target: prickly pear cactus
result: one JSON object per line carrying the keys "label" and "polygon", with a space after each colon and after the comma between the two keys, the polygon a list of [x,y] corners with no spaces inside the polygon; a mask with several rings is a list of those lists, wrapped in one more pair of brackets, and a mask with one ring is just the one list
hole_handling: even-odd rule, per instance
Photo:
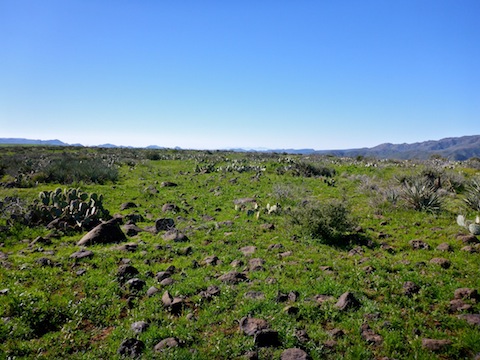
{"label": "prickly pear cactus", "polygon": [[96,225],[102,220],[106,220],[110,218],[108,211],[103,206],[103,195],[99,195],[95,193],[90,194],[83,192],[79,189],[64,189],[58,188],[53,191],[44,191],[39,193],[40,202],[34,202],[33,209],[38,220],[38,224],[50,224],[55,220],[60,220],[71,229],[88,229]]}

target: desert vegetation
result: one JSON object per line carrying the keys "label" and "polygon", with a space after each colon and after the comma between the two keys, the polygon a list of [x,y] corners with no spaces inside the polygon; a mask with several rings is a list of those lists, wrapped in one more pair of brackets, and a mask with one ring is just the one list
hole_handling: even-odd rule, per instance
{"label": "desert vegetation", "polygon": [[480,177],[478,160],[451,161],[438,157],[422,161],[263,153],[240,153],[217,151],[198,151],[7,146],[0,148],[0,357],[10,359],[37,358],[103,359],[108,358],[236,359],[420,359],[475,358],[480,352],[480,246],[478,240],[480,221]]}

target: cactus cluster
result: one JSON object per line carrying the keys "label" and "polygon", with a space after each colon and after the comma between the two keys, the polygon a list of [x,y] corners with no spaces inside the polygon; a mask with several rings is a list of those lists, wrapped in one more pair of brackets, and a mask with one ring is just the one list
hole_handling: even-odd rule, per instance
{"label": "cactus cluster", "polygon": [[58,188],[53,191],[43,191],[39,193],[39,200],[34,203],[33,209],[36,213],[37,217],[41,223],[49,223],[55,220],[60,219],[71,227],[82,229],[88,229],[97,224],[102,219],[107,219],[109,215],[108,211],[103,206],[103,195],[99,195],[95,193],[88,194],[78,189],[64,189]]}
{"label": "cactus cluster", "polygon": [[468,220],[467,221],[463,215],[458,215],[457,218],[457,224],[460,226],[464,227],[469,230],[470,233],[476,236],[480,234],[480,216],[477,215],[475,221]]}

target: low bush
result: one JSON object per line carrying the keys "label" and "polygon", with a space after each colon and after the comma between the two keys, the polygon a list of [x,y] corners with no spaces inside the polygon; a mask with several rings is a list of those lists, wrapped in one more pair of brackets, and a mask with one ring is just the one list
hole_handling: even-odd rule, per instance
{"label": "low bush", "polygon": [[402,197],[408,206],[418,211],[432,212],[440,212],[443,201],[443,196],[441,192],[439,192],[437,188],[424,178],[414,178],[412,179],[408,179],[403,182],[402,193],[401,192]]}
{"label": "low bush", "polygon": [[343,202],[333,201],[327,203],[313,202],[307,202],[296,208],[289,213],[289,219],[291,224],[298,227],[303,235],[319,241],[326,244],[337,245],[342,245],[347,242],[350,234],[353,230],[355,226],[353,219],[349,210]]}
{"label": "low bush", "polygon": [[475,178],[477,179],[472,179],[469,185],[467,186],[464,200],[468,207],[476,211],[480,211],[480,178]]}

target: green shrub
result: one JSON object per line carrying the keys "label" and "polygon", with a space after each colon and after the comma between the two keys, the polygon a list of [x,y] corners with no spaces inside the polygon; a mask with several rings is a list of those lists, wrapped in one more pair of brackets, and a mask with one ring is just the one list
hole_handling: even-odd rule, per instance
{"label": "green shrub", "polygon": [[348,241],[348,237],[354,228],[354,222],[350,212],[344,203],[335,201],[325,203],[315,202],[307,202],[298,207],[290,212],[289,216],[289,220],[292,225],[299,227],[302,235],[318,240],[323,243],[335,245],[341,245]]}
{"label": "green shrub", "polygon": [[68,184],[82,182],[103,184],[107,182],[116,182],[118,179],[118,171],[116,167],[99,158],[90,158],[72,157],[67,155],[53,160],[51,162],[44,170],[45,178],[46,182]]}

